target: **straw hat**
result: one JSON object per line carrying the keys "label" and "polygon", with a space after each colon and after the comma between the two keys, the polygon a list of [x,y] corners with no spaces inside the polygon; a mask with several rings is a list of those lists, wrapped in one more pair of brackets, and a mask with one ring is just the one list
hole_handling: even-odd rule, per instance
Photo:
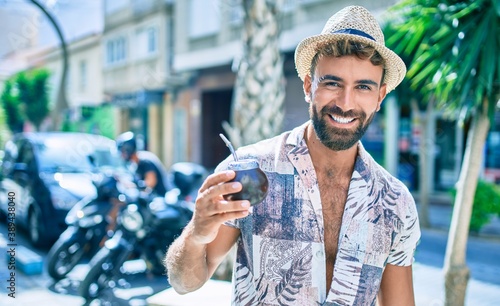
{"label": "straw hat", "polygon": [[344,39],[348,39],[364,43],[374,47],[386,61],[386,67],[385,81],[387,84],[387,93],[393,90],[403,79],[406,73],[406,66],[400,57],[395,53],[386,47],[384,37],[379,24],[373,15],[366,9],[360,6],[348,6],[335,14],[329,19],[322,30],[321,34],[309,37],[300,42],[295,51],[295,64],[299,77],[304,81],[304,77],[310,73],[310,66],[313,58],[317,52],[318,48],[329,43]]}

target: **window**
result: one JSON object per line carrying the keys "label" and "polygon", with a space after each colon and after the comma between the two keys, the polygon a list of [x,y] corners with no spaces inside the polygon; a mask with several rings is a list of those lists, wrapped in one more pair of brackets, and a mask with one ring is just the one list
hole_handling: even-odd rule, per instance
{"label": "window", "polygon": [[239,25],[242,23],[244,15],[242,0],[230,0],[227,5],[227,9],[229,13],[229,21],[231,25]]}
{"label": "window", "polygon": [[152,28],[149,28],[147,31],[148,42],[147,47],[148,45],[148,53],[152,53],[156,51],[157,49],[157,33],[156,29]]}
{"label": "window", "polygon": [[121,62],[125,60],[126,58],[126,42],[125,37],[119,37],[117,38],[108,40],[106,44],[106,63],[108,64],[112,64]]}
{"label": "window", "polygon": [[85,91],[87,87],[87,64],[86,60],[81,60],[79,66],[79,72],[80,74],[79,79],[80,85],[79,83],[80,91]]}
{"label": "window", "polygon": [[[114,155],[115,152],[113,142],[108,142],[107,140],[97,139],[88,135],[75,135],[68,137],[51,137],[47,138],[41,142],[35,143],[38,163],[41,171],[48,172],[54,172],[54,171],[71,173],[92,171],[95,166],[117,166],[118,161]],[[89,157],[93,158],[92,163]]]}
{"label": "window", "polygon": [[215,34],[220,30],[220,17],[219,4],[220,0],[191,0],[190,2],[189,15],[189,36],[192,38],[197,38]]}
{"label": "window", "polygon": [[27,141],[23,143],[18,157],[18,162],[21,163],[25,164],[27,167],[28,174],[35,173],[36,169],[36,162],[32,144]]}
{"label": "window", "polygon": [[158,30],[154,27],[147,27],[138,30],[136,37],[136,42],[137,44],[135,49],[137,58],[143,58],[153,54],[157,53],[158,49]]}

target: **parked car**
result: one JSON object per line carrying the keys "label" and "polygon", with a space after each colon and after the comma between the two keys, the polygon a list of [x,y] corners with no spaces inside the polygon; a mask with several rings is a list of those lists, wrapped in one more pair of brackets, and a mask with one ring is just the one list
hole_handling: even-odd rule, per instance
{"label": "parked car", "polygon": [[16,226],[26,229],[33,245],[37,247],[50,246],[66,228],[65,217],[68,212],[77,202],[85,197],[93,197],[96,193],[95,187],[92,183],[92,175],[97,171],[118,167],[121,162],[113,140],[103,136],[82,133],[64,132],[31,132],[17,134],[5,144],[3,161],[0,167],[0,214],[6,215],[10,206],[14,206]]}

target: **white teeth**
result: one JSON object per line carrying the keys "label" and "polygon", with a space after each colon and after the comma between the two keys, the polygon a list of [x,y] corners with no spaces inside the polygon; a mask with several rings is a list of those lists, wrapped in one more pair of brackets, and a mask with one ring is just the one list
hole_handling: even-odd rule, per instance
{"label": "white teeth", "polygon": [[346,124],[351,122],[355,119],[353,118],[346,118],[338,117],[331,115],[329,116],[335,121],[339,123]]}

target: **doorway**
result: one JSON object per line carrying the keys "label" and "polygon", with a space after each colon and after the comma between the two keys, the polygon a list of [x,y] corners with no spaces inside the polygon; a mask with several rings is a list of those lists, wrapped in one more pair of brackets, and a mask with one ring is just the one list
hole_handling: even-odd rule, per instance
{"label": "doorway", "polygon": [[233,88],[228,89],[208,91],[202,93],[202,159],[202,163],[207,169],[212,170],[231,153],[222,140],[219,135],[221,133],[226,134],[222,126],[223,121],[229,122],[230,118],[231,104],[233,93]]}

